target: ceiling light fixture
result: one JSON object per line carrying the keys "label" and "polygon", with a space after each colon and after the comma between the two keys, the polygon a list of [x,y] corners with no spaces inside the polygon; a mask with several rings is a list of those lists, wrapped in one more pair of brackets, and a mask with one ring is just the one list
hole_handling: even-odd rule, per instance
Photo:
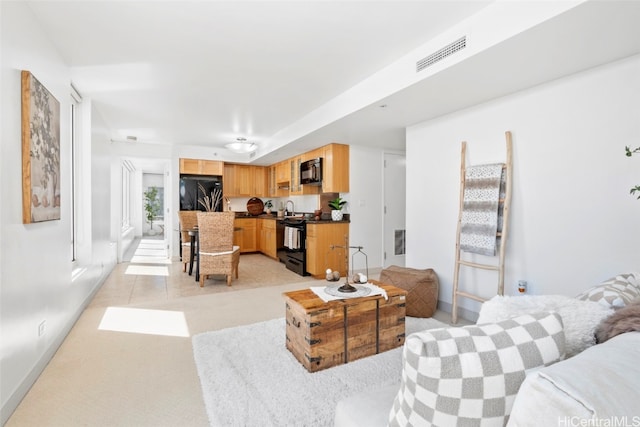
{"label": "ceiling light fixture", "polygon": [[233,152],[242,154],[247,153],[254,152],[257,148],[257,144],[250,142],[248,142],[246,138],[238,137],[235,142],[226,144],[225,147]]}

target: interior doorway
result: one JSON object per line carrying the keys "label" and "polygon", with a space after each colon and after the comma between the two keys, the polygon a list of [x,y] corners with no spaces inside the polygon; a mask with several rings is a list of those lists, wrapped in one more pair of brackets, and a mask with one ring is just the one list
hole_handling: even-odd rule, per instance
{"label": "interior doorway", "polygon": [[164,195],[165,179],[164,174],[154,173],[142,173],[142,189],[143,193],[142,214],[143,221],[142,228],[142,237],[161,240],[165,240],[165,223],[164,219],[165,205],[165,193]]}
{"label": "interior doorway", "polygon": [[405,266],[405,247],[406,225],[406,156],[401,154],[384,153],[384,198],[383,241],[384,254],[383,255],[383,266],[385,268],[391,265]]}

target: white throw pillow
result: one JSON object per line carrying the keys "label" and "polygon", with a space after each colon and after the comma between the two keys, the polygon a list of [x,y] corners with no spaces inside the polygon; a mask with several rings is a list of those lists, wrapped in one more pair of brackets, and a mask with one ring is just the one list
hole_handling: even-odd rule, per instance
{"label": "white throw pillow", "polygon": [[537,426],[635,426],[640,425],[640,413],[638,409],[638,380],[640,376],[640,332],[628,332],[615,337],[602,344],[595,345],[575,357],[538,370],[527,376],[514,402],[508,426],[518,427],[532,425],[532,419]]}
{"label": "white throw pillow", "polygon": [[517,317],[495,324],[475,325],[428,330],[408,335],[403,348],[403,368],[400,389],[397,394],[389,418],[389,426],[453,426],[457,425],[504,426],[509,416],[514,399],[527,373],[562,359],[564,355],[564,338],[561,317],[554,313],[537,313]]}
{"label": "white throw pillow", "polygon": [[601,321],[613,313],[612,308],[607,308],[592,301],[584,301],[561,295],[544,295],[538,296],[527,295],[523,296],[496,296],[482,304],[476,324],[493,323],[524,314],[545,311],[555,311],[562,317],[566,346],[566,357],[572,357],[587,348],[595,344],[595,330]]}

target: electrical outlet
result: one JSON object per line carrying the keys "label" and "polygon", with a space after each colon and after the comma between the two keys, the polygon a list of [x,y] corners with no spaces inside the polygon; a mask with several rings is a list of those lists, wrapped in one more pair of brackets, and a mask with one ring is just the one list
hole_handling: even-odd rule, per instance
{"label": "electrical outlet", "polygon": [[38,336],[42,336],[45,334],[46,326],[46,321],[43,321],[39,324],[38,329]]}

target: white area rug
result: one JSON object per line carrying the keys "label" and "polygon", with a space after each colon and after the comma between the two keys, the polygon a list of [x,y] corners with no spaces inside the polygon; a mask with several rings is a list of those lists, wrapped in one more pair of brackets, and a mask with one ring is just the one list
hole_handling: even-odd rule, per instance
{"label": "white area rug", "polygon": [[[194,356],[203,391],[203,396],[211,426],[297,426],[333,426],[335,404],[344,397],[360,392],[399,383],[401,372],[401,347],[379,354],[310,374],[285,347],[285,319],[281,318],[255,324],[199,334],[193,337]],[[447,326],[437,320],[406,317],[406,335],[421,330]]]}

